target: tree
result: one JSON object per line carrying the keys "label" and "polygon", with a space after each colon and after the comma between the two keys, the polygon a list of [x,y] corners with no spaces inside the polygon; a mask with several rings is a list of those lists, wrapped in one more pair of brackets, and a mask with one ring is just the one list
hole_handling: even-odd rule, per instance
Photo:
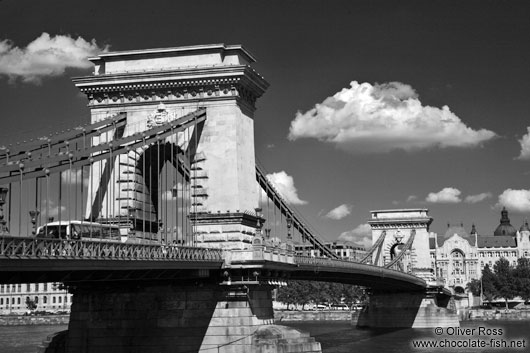
{"label": "tree", "polygon": [[514,274],[514,279],[517,295],[518,295],[527,302],[530,298],[530,259],[526,258],[518,258],[517,265],[513,272]]}
{"label": "tree", "polygon": [[37,308],[37,304],[36,304],[35,300],[31,299],[28,297],[26,297],[26,302],[25,300],[26,308],[31,311],[32,311],[36,309]]}
{"label": "tree", "polygon": [[472,279],[467,285],[466,287],[468,291],[470,291],[473,295],[474,296],[480,296],[481,294],[481,280],[479,279]]}
{"label": "tree", "polygon": [[495,288],[496,276],[491,270],[488,264],[487,263],[482,272],[482,292],[485,298],[490,302],[497,296],[496,293],[496,286]]}
{"label": "tree", "polygon": [[495,287],[497,296],[504,298],[507,310],[508,308],[508,300],[514,298],[517,294],[517,290],[514,279],[513,272],[513,268],[510,266],[509,261],[504,258],[500,258],[494,265],[494,271],[496,279],[494,283]]}
{"label": "tree", "polygon": [[287,286],[279,288],[277,295],[277,300],[287,304],[287,308],[290,304],[302,305],[302,311],[307,303],[321,303],[325,302],[332,303],[341,303],[343,300],[350,305],[359,301],[364,301],[366,296],[364,290],[358,286],[345,284],[309,281],[289,281]]}

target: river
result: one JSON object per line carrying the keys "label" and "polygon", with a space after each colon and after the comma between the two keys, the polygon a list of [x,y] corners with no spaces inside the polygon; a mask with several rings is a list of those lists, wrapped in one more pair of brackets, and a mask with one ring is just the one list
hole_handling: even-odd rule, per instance
{"label": "river", "polygon": [[[440,335],[436,334],[434,329],[371,330],[353,328],[348,322],[338,321],[318,322],[282,322],[282,324],[297,328],[309,332],[315,339],[321,343],[323,353],[360,353],[369,352],[386,353],[409,352],[458,352],[467,353],[490,352],[530,352],[530,321],[511,321],[463,322],[460,330],[444,328]],[[33,325],[29,326],[0,326],[0,353],[36,353],[38,345],[50,334],[66,329],[65,325]],[[430,340],[434,344],[463,345],[468,348],[413,348],[413,342],[426,342]],[[512,342],[526,347],[518,348],[507,348],[503,347],[495,348],[469,348],[473,344],[480,344],[501,345]]]}

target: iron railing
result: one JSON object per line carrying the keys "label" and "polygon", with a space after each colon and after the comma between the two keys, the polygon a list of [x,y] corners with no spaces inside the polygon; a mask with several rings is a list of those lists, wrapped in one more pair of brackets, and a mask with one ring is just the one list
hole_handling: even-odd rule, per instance
{"label": "iron railing", "polygon": [[360,263],[346,260],[317,257],[295,255],[294,260],[296,265],[302,265],[311,266],[322,269],[328,268],[345,269],[358,269],[362,268],[369,269],[383,273],[384,272],[394,272],[402,274],[404,272],[393,269],[386,268],[374,265]]}
{"label": "iron railing", "polygon": [[188,247],[160,244],[137,244],[106,241],[72,240],[46,239],[15,237],[0,237],[0,258],[41,259],[90,259],[121,260],[157,260],[203,262],[224,262],[222,250],[209,248]]}

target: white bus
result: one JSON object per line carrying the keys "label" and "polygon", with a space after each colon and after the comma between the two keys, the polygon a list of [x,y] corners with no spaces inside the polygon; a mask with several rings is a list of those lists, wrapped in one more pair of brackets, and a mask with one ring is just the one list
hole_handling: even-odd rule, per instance
{"label": "white bus", "polygon": [[88,239],[93,240],[112,240],[124,242],[127,241],[127,237],[121,235],[120,228],[116,225],[112,225],[83,221],[72,220],[68,221],[51,222],[38,227],[36,237],[39,238],[55,239],[72,240]]}

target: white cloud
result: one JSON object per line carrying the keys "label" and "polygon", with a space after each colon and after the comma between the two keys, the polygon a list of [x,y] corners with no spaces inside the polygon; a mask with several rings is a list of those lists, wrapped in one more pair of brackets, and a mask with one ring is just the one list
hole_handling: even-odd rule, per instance
{"label": "white cloud", "polygon": [[279,193],[285,200],[287,202],[291,204],[296,204],[300,205],[307,204],[307,201],[301,200],[298,196],[296,187],[294,185],[294,181],[293,177],[289,175],[284,171],[280,171],[280,172],[268,174],[266,175],[267,179],[271,182]]}
{"label": "white cloud", "polygon": [[417,196],[415,195],[412,195],[408,196],[406,201],[409,202],[411,202],[417,200]]}
{"label": "white cloud", "polygon": [[498,196],[498,203],[495,205],[500,208],[500,207],[505,206],[509,210],[517,212],[524,213],[530,212],[530,190],[525,190],[523,189],[519,190],[509,189],[505,189],[502,194]]}
{"label": "white cloud", "polygon": [[494,132],[483,129],[476,131],[467,126],[446,105],[441,108],[423,106],[412,86],[397,82],[374,85],[352,81],[349,88],[345,88],[304,113],[298,112],[290,127],[288,138],[294,140],[301,138],[312,138],[334,144],[339,148],[352,153],[382,153],[397,149],[410,151],[434,147],[474,147],[496,136]]}
{"label": "white cloud", "polygon": [[90,43],[81,37],[75,39],[67,35],[58,35],[52,37],[47,33],[42,33],[41,36],[35,39],[24,48],[16,47],[10,40],[4,40],[0,41],[0,74],[9,77],[10,82],[14,82],[19,77],[23,82],[34,83],[40,83],[43,77],[58,76],[63,74],[67,68],[89,68],[93,64],[86,59],[88,57],[96,55],[103,51],[107,51],[108,47],[100,48],[93,38]]}
{"label": "white cloud", "polygon": [[436,193],[429,193],[427,197],[426,196],[426,201],[432,203],[457,203],[461,202],[460,195],[461,193],[457,188],[447,187]]}
{"label": "white cloud", "polygon": [[61,173],[61,178],[62,182],[66,184],[73,185],[80,183],[81,180],[83,180],[83,184],[84,186],[88,186],[89,182],[89,172],[85,170],[83,174],[81,169],[68,169],[62,172]]}
{"label": "white cloud", "polygon": [[361,246],[365,247],[366,249],[370,249],[372,245],[372,235],[371,228],[369,224],[361,224],[354,229],[341,233],[338,239],[344,241],[349,241]]}
{"label": "white cloud", "polygon": [[329,218],[335,220],[339,220],[346,217],[347,216],[351,213],[351,210],[352,206],[347,204],[343,204],[328,212],[324,217]]}
{"label": "white cloud", "polygon": [[521,140],[519,140],[519,142],[521,146],[521,150],[520,155],[516,158],[523,160],[530,160],[530,127],[527,127],[527,129],[528,133],[524,135],[523,136]]}
{"label": "white cloud", "polygon": [[41,200],[41,206],[39,211],[41,212],[39,216],[40,218],[40,224],[48,223],[47,217],[53,217],[54,221],[58,221],[59,211],[61,214],[61,219],[66,220],[68,215],[67,214],[67,208],[64,204],[59,207],[58,202],[50,199],[47,205],[45,200]]}
{"label": "white cloud", "polygon": [[466,197],[464,201],[467,203],[471,203],[472,204],[480,202],[488,198],[491,198],[492,196],[493,195],[489,192],[485,192],[487,193],[482,193],[474,195],[470,195]]}

